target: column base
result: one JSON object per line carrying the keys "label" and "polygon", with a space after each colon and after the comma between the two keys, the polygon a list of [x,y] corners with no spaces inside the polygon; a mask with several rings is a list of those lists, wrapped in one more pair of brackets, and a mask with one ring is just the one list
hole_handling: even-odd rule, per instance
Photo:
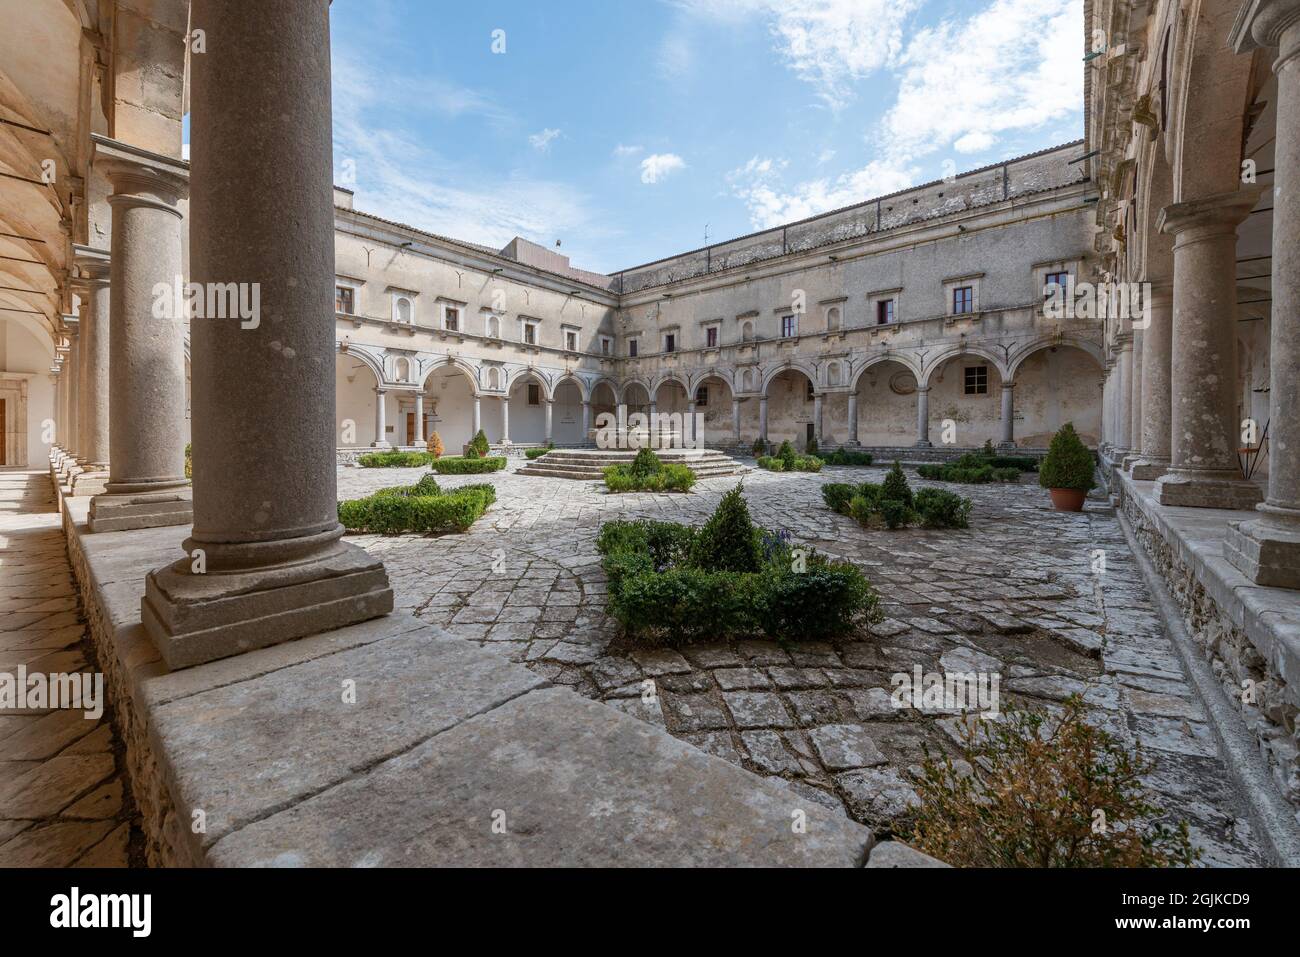
{"label": "column base", "polygon": [[1018,449],[1017,443],[1013,440],[1009,441],[1004,441],[997,444],[996,449],[1004,451],[1014,451]]}
{"label": "column base", "polygon": [[1123,472],[1129,472],[1134,464],[1141,459],[1141,454],[1134,452],[1130,452],[1123,457],[1118,466]]}
{"label": "column base", "polygon": [[105,494],[110,475],[106,465],[88,464],[71,479],[70,483],[71,495],[75,497],[84,497]]}
{"label": "column base", "polygon": [[1189,473],[1173,470],[1164,475],[1155,484],[1155,498],[1158,503],[1165,506],[1243,510],[1252,510],[1264,500],[1262,490],[1252,482],[1239,478],[1228,477],[1231,473],[1223,473],[1223,478],[1201,473]]}
{"label": "column base", "polygon": [[1132,478],[1136,481],[1155,481],[1169,472],[1170,462],[1144,458],[1139,458],[1131,464],[1129,471]]}
{"label": "column base", "polygon": [[1274,522],[1265,517],[1257,520],[1229,523],[1229,531],[1224,543],[1224,557],[1252,581],[1261,586],[1294,589],[1300,589],[1300,525],[1290,526]]}
{"label": "column base", "polygon": [[187,486],[172,491],[134,494],[108,493],[97,495],[91,499],[88,520],[89,529],[93,533],[120,531],[191,524],[193,520],[192,490]]}
{"label": "column base", "polygon": [[169,668],[180,669],[344,627],[391,613],[395,599],[383,563],[353,544],[337,541],[322,555],[306,561],[240,571],[193,574],[189,557],[149,574],[141,607],[143,625]]}
{"label": "column base", "polygon": [[933,445],[930,441],[926,440],[917,442],[914,447],[920,449],[926,449],[933,448]]}

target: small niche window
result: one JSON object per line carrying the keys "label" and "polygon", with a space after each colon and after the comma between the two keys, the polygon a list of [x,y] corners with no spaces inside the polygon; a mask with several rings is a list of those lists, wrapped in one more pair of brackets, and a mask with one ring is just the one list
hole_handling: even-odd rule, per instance
{"label": "small niche window", "polygon": [[984,365],[965,367],[964,372],[964,395],[971,396],[988,394],[988,366]]}
{"label": "small niche window", "polygon": [[974,286],[960,286],[953,289],[953,315],[970,314],[974,312]]}
{"label": "small niche window", "polygon": [[841,311],[839,307],[831,307],[827,313],[827,328],[828,332],[839,331],[841,324]]}
{"label": "small niche window", "polygon": [[336,313],[351,315],[355,315],[355,291],[352,287],[336,285]]}
{"label": "small niche window", "polygon": [[393,318],[395,322],[403,324],[410,324],[412,321],[412,304],[410,299],[405,296],[396,296],[394,299]]}
{"label": "small niche window", "polygon": [[488,315],[486,322],[486,334],[489,339],[501,339],[501,329],[500,318],[494,315]]}

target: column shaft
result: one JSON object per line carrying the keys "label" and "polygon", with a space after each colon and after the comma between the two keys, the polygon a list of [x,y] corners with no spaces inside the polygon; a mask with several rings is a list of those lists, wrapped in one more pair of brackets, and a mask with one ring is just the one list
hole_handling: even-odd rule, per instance
{"label": "column shaft", "polygon": [[856,391],[849,393],[848,402],[848,427],[849,431],[848,442],[849,445],[859,445],[858,431],[859,416],[858,409],[858,397]]}
{"label": "column shaft", "polygon": [[918,387],[917,392],[917,426],[918,436],[917,447],[924,448],[932,447],[929,428],[929,387]]}
{"label": "column shaft", "polygon": [[1015,386],[1013,382],[1004,382],[1002,387],[1001,404],[1001,445],[1006,446],[1014,446],[1015,442],[1014,417],[1014,398]]}
{"label": "column shaft", "polygon": [[1131,474],[1135,480],[1154,481],[1164,474],[1169,465],[1170,448],[1171,388],[1170,371],[1172,340],[1172,285],[1167,282],[1152,283],[1147,315],[1147,325],[1143,332],[1143,355],[1141,371],[1141,457],[1132,465]]}

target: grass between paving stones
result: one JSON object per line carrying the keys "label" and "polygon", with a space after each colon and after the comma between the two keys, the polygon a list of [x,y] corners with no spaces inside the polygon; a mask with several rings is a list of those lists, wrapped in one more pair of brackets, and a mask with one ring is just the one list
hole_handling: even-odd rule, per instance
{"label": "grass between paving stones", "polygon": [[855,565],[827,557],[810,548],[792,547],[788,534],[766,531],[752,524],[740,485],[726,495],[704,527],[646,520],[605,523],[596,542],[608,580],[609,610],[630,638],[650,644],[675,646],[697,641],[765,635],[782,642],[839,637],[879,617],[877,592]]}
{"label": "grass between paving stones", "polygon": [[443,492],[432,475],[426,475],[414,486],[381,490],[363,499],[340,502],[338,506],[339,521],[349,533],[365,533],[385,535],[462,533],[468,530],[496,500],[496,489],[489,484],[467,486]]}

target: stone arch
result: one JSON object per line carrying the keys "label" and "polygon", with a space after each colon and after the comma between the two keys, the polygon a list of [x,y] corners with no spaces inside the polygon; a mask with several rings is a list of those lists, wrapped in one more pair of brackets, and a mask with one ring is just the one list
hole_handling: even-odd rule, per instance
{"label": "stone arch", "polygon": [[928,387],[934,374],[952,359],[963,356],[971,356],[985,359],[992,364],[1000,377],[1007,378],[1004,360],[989,349],[977,344],[969,344],[947,349],[926,364],[917,380],[924,387]]}
{"label": "stone arch", "polygon": [[589,401],[590,393],[587,383],[575,374],[566,372],[558,377],[554,386],[554,393],[558,395],[559,390],[562,385],[568,382],[573,383],[577,388],[583,402]]}
{"label": "stone arch", "polygon": [[1104,370],[1104,357],[1101,347],[1087,340],[1068,338],[1051,338],[1037,340],[1012,354],[1007,380],[1014,381],[1022,365],[1030,356],[1045,349],[1070,348],[1079,350],[1090,356],[1095,362],[1099,370]]}
{"label": "stone arch", "polygon": [[660,389],[666,384],[670,382],[678,383],[685,392],[689,393],[690,387],[689,379],[685,376],[674,372],[663,374],[653,381],[651,392],[652,395],[657,395]]}
{"label": "stone arch", "polygon": [[1017,354],[1013,363],[1014,401],[1016,412],[1015,437],[1018,444],[1028,447],[1046,447],[1057,430],[1067,422],[1073,422],[1083,441],[1094,446],[1100,441],[1101,415],[1099,398],[1104,369],[1100,348],[1083,340],[1044,340],[1031,345]]}
{"label": "stone arch", "polygon": [[921,372],[919,366],[913,358],[904,354],[887,353],[873,356],[851,373],[851,378],[849,384],[852,391],[857,391],[862,377],[874,366],[887,362],[892,362],[900,365],[912,373],[918,384],[921,380]]}
{"label": "stone arch", "polygon": [[345,351],[341,349],[336,350],[335,375],[335,443],[339,448],[369,448],[378,441],[375,428],[375,407],[378,396],[376,390],[383,387],[385,381],[377,357],[353,347]]}
{"label": "stone arch", "polygon": [[441,362],[430,370],[423,383],[422,390],[425,396],[425,428],[427,433],[437,432],[448,454],[458,454],[474,435],[474,411],[476,402],[480,408],[480,426],[490,435],[494,435],[481,420],[487,413],[486,406],[494,404],[482,400],[475,368],[459,361]]}
{"label": "stone arch", "polygon": [[554,398],[552,387],[545,374],[533,367],[527,367],[517,370],[508,376],[507,383],[507,390],[513,392],[518,385],[531,379],[539,385],[542,399],[548,401]]}
{"label": "stone arch", "polygon": [[453,366],[469,380],[472,396],[478,396],[482,394],[480,378],[481,368],[461,359],[448,356],[441,361],[437,361],[426,365],[422,377],[422,389],[427,391],[430,378],[448,366]]}
{"label": "stone arch", "polygon": [[763,390],[767,408],[767,434],[769,441],[779,445],[783,441],[789,440],[798,448],[804,448],[809,438],[809,428],[815,421],[816,401],[808,399],[809,385],[815,392],[819,387],[815,372],[802,363],[792,363],[773,368],[765,378]]}
{"label": "stone arch", "polygon": [[734,388],[736,392],[748,394],[758,393],[762,386],[762,378],[761,369],[755,366],[749,366],[737,370],[734,380]]}
{"label": "stone arch", "polygon": [[[630,406],[635,404],[628,399],[629,390],[639,390],[645,396],[645,405],[649,403],[651,392],[649,383],[641,378],[633,378],[624,381],[616,391],[620,403]],[[638,394],[635,398],[642,398]]]}
{"label": "stone arch", "polygon": [[813,383],[815,388],[819,386],[819,381],[815,365],[803,360],[799,360],[777,366],[771,367],[764,372],[762,382],[762,392],[767,395],[770,384],[783,373],[793,371],[801,373]]}

